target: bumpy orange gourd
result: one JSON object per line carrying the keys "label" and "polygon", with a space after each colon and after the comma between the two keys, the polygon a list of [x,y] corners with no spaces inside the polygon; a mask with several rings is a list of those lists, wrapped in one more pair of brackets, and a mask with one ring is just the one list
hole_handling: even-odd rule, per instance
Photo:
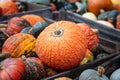
{"label": "bumpy orange gourd", "polygon": [[45,20],[40,16],[33,14],[29,14],[21,16],[23,18],[27,20],[31,25],[32,26],[33,26],[38,22],[45,22]]}
{"label": "bumpy orange gourd", "polygon": [[1,3],[0,2],[0,6],[2,9],[2,15],[7,15],[17,13],[19,11],[18,7],[14,2],[10,1],[7,2]]}
{"label": "bumpy orange gourd", "polygon": [[16,34],[8,38],[3,45],[2,50],[2,52],[9,52],[12,57],[19,57],[23,54],[25,54],[23,53],[29,54],[29,52],[33,50],[35,48],[35,44],[36,40],[32,35],[29,34],[20,33]]}
{"label": "bumpy orange gourd", "polygon": [[82,28],[85,33],[87,37],[87,39],[88,49],[93,50],[91,51],[95,50],[96,46],[97,47],[99,40],[98,35],[97,35],[93,32],[91,27],[88,25],[84,23],[80,23],[77,25],[81,28]]}
{"label": "bumpy orange gourd", "polygon": [[56,22],[50,25],[43,30],[38,37],[36,43],[35,47],[36,51],[36,52],[39,57],[43,62],[46,65],[51,68],[55,70],[65,70],[70,69],[76,67],[83,58],[84,58],[87,46],[86,48],[86,36],[81,28],[78,27],[76,23],[67,21],[59,21],[57,22]]}

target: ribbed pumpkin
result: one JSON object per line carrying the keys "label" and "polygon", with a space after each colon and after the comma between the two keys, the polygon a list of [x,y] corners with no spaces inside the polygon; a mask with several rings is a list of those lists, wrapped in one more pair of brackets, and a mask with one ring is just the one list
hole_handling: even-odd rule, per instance
{"label": "ribbed pumpkin", "polygon": [[19,34],[16,34],[8,38],[3,45],[2,50],[2,52],[9,52],[12,57],[19,57],[26,52],[26,54],[30,52],[34,49],[36,40],[32,35],[21,33],[17,33]]}
{"label": "ribbed pumpkin", "polygon": [[29,14],[21,16],[23,18],[27,20],[31,25],[32,26],[33,26],[38,22],[45,22],[45,20],[40,16],[33,14]]}
{"label": "ribbed pumpkin", "polygon": [[40,34],[37,39],[35,48],[38,56],[43,62],[46,65],[51,68],[55,70],[65,70],[70,69],[76,67],[83,58],[84,58],[86,50],[86,36],[81,28],[78,27],[76,23],[68,21],[59,21],[57,22],[56,22],[50,25],[43,30]]}
{"label": "ribbed pumpkin", "polygon": [[19,10],[17,6],[14,2],[10,1],[7,1],[9,2],[0,3],[0,7],[2,8],[2,15],[7,15],[17,13]]}
{"label": "ribbed pumpkin", "polygon": [[8,37],[7,33],[6,35],[1,29],[0,32],[0,51],[1,53],[2,47],[4,43]]}
{"label": "ribbed pumpkin", "polygon": [[18,17],[13,17],[8,23],[8,29],[7,27],[6,31],[8,34],[10,36],[14,34],[19,33],[23,28],[31,26],[29,22],[28,23],[25,19]]}
{"label": "ribbed pumpkin", "polygon": [[25,72],[25,65],[23,61],[19,59],[13,58],[9,58],[5,59],[5,60],[1,62],[0,67],[0,80],[22,80]]}
{"label": "ribbed pumpkin", "polygon": [[97,43],[98,45],[99,40],[98,36],[93,32],[91,27],[88,25],[84,23],[79,23],[78,26],[83,30],[87,37],[87,39],[88,49],[92,50],[92,51],[96,49]]}
{"label": "ribbed pumpkin", "polygon": [[25,74],[23,80],[34,80],[32,79],[36,80],[40,80],[42,78],[46,77],[46,72],[45,72],[43,64],[41,60],[35,57],[31,57],[25,58],[26,57],[23,58],[25,65],[26,63]]}

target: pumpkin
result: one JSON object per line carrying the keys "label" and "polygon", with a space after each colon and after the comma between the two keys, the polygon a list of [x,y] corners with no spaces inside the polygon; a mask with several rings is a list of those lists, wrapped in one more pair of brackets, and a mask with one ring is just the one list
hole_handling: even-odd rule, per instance
{"label": "pumpkin", "polygon": [[8,34],[10,36],[14,34],[18,33],[24,28],[30,26],[29,21],[28,23],[25,19],[18,17],[13,17],[8,23],[8,29],[7,27],[6,31]]}
{"label": "pumpkin", "polygon": [[40,80],[42,78],[46,77],[46,73],[44,69],[44,67],[42,61],[38,58],[34,57],[30,57],[26,58],[27,57],[22,56],[22,60],[23,59],[25,64],[26,64],[24,77],[23,80],[34,80],[32,79],[36,80]]}
{"label": "pumpkin", "polygon": [[2,8],[0,6],[0,15],[2,15]]}
{"label": "pumpkin", "polygon": [[36,39],[38,36],[42,31],[43,29],[44,31],[44,28],[48,26],[48,23],[46,22],[38,22],[30,29],[29,33],[32,34]]}
{"label": "pumpkin", "polygon": [[79,77],[79,80],[109,80],[108,77],[103,74],[104,72],[104,68],[100,66],[98,67],[98,71],[97,71],[93,69],[87,69],[82,72]]}
{"label": "pumpkin", "polygon": [[119,75],[120,71],[120,68],[119,68],[113,72],[110,76],[110,80],[120,80],[120,73]]}
{"label": "pumpkin", "polygon": [[105,25],[106,27],[113,28],[114,28],[114,25],[107,21],[102,20],[98,20],[95,22]]}
{"label": "pumpkin", "polygon": [[40,16],[33,14],[29,14],[21,16],[21,18],[25,19],[32,25],[30,26],[34,26],[37,22],[45,22],[45,20]]}
{"label": "pumpkin", "polygon": [[38,36],[42,31],[43,29],[44,31],[44,28],[48,26],[48,23],[46,22],[38,22],[32,27],[27,27],[22,30],[21,29],[21,33],[27,33],[33,35],[36,39]]}
{"label": "pumpkin", "polygon": [[91,12],[87,12],[82,15],[82,16],[86,18],[91,20],[96,21],[97,19],[96,15]]}
{"label": "pumpkin", "polygon": [[0,31],[0,53],[2,49],[2,47],[3,45],[6,40],[7,40],[8,36],[6,33],[1,30]]}
{"label": "pumpkin", "polygon": [[25,65],[23,61],[19,59],[13,58],[9,58],[5,59],[5,60],[1,62],[0,67],[0,80],[22,80],[25,72]]}
{"label": "pumpkin", "polygon": [[99,40],[99,39],[98,35],[95,34],[90,26],[85,23],[78,23],[77,25],[84,31],[87,37],[88,50],[89,48],[91,51],[95,51],[97,47]]}
{"label": "pumpkin", "polygon": [[[108,10],[113,10],[113,5],[111,1],[112,0],[94,0],[94,3],[93,0],[88,0],[88,4],[87,2],[88,6],[87,4],[88,8],[88,11],[94,13],[97,17],[99,15],[101,10],[110,11]],[[102,1],[102,2],[101,3],[101,1]]]}
{"label": "pumpkin", "polygon": [[117,10],[118,5],[120,4],[120,0],[111,0],[113,4],[115,10],[116,8]]}
{"label": "pumpkin", "polygon": [[65,77],[59,77],[57,78],[53,79],[55,80],[73,80],[71,78]]}
{"label": "pumpkin", "polygon": [[117,14],[116,21],[116,28],[120,30],[120,13],[118,16]]}
{"label": "pumpkin", "polygon": [[93,59],[94,57],[92,52],[88,49],[87,48],[84,59],[80,62],[80,66],[81,65],[88,63],[86,62],[93,61]]}
{"label": "pumpkin", "polygon": [[19,10],[17,6],[14,2],[10,1],[2,3],[0,3],[0,7],[2,8],[2,15],[8,15],[13,14],[18,12]]}
{"label": "pumpkin", "polygon": [[32,27],[26,27],[22,29],[20,33],[29,33],[29,32],[31,28]]}
{"label": "pumpkin", "polygon": [[87,46],[86,43],[86,36],[81,28],[79,28],[77,24],[73,22],[67,21],[59,21],[57,22],[56,22],[50,25],[43,30],[38,37],[36,43],[35,47],[36,51],[36,53],[41,60],[42,60],[44,64],[50,68],[55,69],[53,70],[63,71],[61,70],[66,70],[76,67],[80,62],[84,58]]}
{"label": "pumpkin", "polygon": [[26,52],[27,53],[29,54],[29,52],[33,51],[35,46],[36,39],[31,35],[22,33],[17,33],[19,34],[16,34],[8,38],[3,45],[2,50],[2,52],[9,52],[12,58],[13,57],[19,57]]}

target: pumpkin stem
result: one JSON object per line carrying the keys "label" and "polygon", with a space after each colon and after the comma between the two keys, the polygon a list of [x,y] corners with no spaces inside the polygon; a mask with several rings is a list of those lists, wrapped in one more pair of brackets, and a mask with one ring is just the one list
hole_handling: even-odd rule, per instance
{"label": "pumpkin stem", "polygon": [[8,27],[7,24],[0,24],[0,28],[7,28]]}
{"label": "pumpkin stem", "polygon": [[10,57],[10,54],[8,53],[0,53],[0,61],[1,61],[5,59]]}
{"label": "pumpkin stem", "polygon": [[52,32],[52,34],[53,36],[58,37],[62,36],[64,31],[62,29],[58,29]]}
{"label": "pumpkin stem", "polygon": [[26,61],[26,56],[24,55],[22,55],[21,58],[23,61]]}
{"label": "pumpkin stem", "polygon": [[93,32],[97,35],[98,35],[99,31],[98,29],[92,29]]}
{"label": "pumpkin stem", "polygon": [[105,72],[105,68],[101,66],[98,66],[98,74],[101,78],[104,73]]}
{"label": "pumpkin stem", "polygon": [[4,68],[1,64],[0,66],[0,70],[3,70]]}

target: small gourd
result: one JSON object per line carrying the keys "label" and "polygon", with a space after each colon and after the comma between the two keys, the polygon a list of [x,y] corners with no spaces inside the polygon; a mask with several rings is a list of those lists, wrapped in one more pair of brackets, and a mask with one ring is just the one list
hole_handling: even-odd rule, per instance
{"label": "small gourd", "polygon": [[98,71],[97,71],[93,69],[88,69],[83,71],[79,77],[79,80],[109,80],[108,77],[103,74],[105,70],[102,66],[98,66]]}
{"label": "small gourd", "polygon": [[25,72],[23,80],[34,80],[32,79],[36,80],[40,80],[41,78],[45,78],[46,77],[46,73],[42,62],[39,58],[34,57],[30,57],[26,58],[23,54],[21,59],[24,61],[24,62],[26,66],[25,68]]}

